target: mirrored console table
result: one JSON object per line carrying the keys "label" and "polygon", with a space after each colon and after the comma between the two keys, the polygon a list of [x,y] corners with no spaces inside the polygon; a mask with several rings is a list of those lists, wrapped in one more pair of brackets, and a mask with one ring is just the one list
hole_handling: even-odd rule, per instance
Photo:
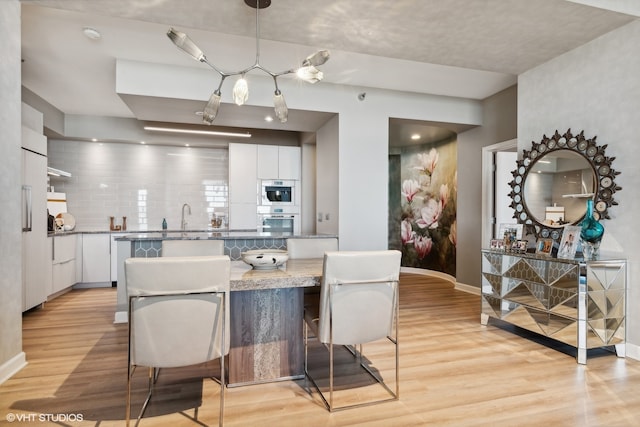
{"label": "mirrored console table", "polygon": [[481,323],[486,326],[492,317],[575,347],[577,351],[577,363],[586,364],[588,349],[613,346],[619,357],[625,357],[625,331],[626,259],[603,259],[587,261],[580,259],[560,259],[531,254],[522,254],[482,249]]}

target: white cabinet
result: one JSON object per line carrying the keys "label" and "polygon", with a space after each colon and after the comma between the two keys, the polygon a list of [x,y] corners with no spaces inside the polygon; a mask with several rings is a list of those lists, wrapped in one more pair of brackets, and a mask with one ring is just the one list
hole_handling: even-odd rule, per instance
{"label": "white cabinet", "polygon": [[128,233],[112,233],[110,239],[110,260],[111,268],[110,279],[112,283],[117,282],[118,278],[118,242],[114,240],[127,234]]}
{"label": "white cabinet", "polygon": [[278,178],[280,179],[301,180],[301,151],[300,147],[294,147],[283,146],[279,147],[278,167],[279,174]]}
{"label": "white cabinet", "polygon": [[111,286],[111,242],[109,234],[82,234],[82,283],[101,284]]}
{"label": "white cabinet", "polygon": [[300,147],[265,145],[259,145],[257,152],[257,171],[258,179],[279,179],[300,180],[301,170],[300,164],[301,162],[301,151]]}
{"label": "white cabinet", "polygon": [[[51,288],[51,260],[48,247],[46,205],[47,168],[46,147],[46,138],[41,132],[41,126],[39,132],[23,125],[22,130],[22,203],[21,221],[22,225],[22,307],[23,311],[30,309],[46,301],[49,292]],[[29,107],[26,111],[23,105],[23,120],[33,117],[34,121],[41,123],[42,115]]]}
{"label": "white cabinet", "polygon": [[257,151],[258,156],[257,159],[257,174],[258,179],[275,179],[279,178],[279,164],[278,160],[279,154],[278,146],[268,145],[259,145]]}
{"label": "white cabinet", "polygon": [[257,203],[257,178],[256,169],[257,147],[255,144],[251,144],[229,143],[229,199],[230,203]]}
{"label": "white cabinet", "polygon": [[74,234],[70,235],[57,235],[52,238],[52,250],[53,254],[52,271],[52,278],[51,295],[72,286],[77,282],[77,268],[76,264],[77,250],[77,242],[79,235]]}
{"label": "white cabinet", "polygon": [[249,144],[229,143],[229,229],[236,230],[242,229],[255,230],[257,227],[257,219],[256,215],[257,209],[258,185],[256,168],[257,156],[257,146],[254,144]]}

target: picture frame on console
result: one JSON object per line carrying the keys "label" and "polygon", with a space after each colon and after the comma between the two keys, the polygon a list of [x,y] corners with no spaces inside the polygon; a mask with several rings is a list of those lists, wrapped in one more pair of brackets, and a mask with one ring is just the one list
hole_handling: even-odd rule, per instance
{"label": "picture frame on console", "polygon": [[574,259],[580,240],[580,234],[581,226],[565,226],[560,244],[557,257],[567,259]]}
{"label": "picture frame on console", "polygon": [[523,233],[523,224],[505,223],[501,223],[499,227],[498,233],[496,237],[500,239],[504,238],[506,232],[511,231],[511,232],[515,231],[515,238],[519,240],[522,239]]}
{"label": "picture frame on console", "polygon": [[490,249],[493,250],[498,250],[503,251],[504,249],[504,243],[503,239],[491,239],[490,242]]}
{"label": "picture frame on console", "polygon": [[554,242],[553,239],[547,238],[542,238],[537,240],[536,245],[536,254],[546,256],[551,256]]}

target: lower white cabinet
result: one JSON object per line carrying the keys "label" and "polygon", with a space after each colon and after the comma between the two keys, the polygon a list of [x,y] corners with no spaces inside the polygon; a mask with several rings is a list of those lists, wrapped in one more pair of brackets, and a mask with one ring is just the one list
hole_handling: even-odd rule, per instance
{"label": "lower white cabinet", "polygon": [[83,284],[104,285],[111,286],[111,240],[109,234],[99,233],[97,234],[82,234],[82,277],[81,281]]}
{"label": "lower white cabinet", "polygon": [[78,281],[77,275],[76,254],[79,235],[73,234],[71,235],[57,235],[52,237],[52,252],[53,256],[52,267],[52,284],[51,295],[72,286]]}
{"label": "lower white cabinet", "polygon": [[118,242],[114,240],[127,234],[128,233],[111,233],[110,242],[111,253],[110,254],[110,263],[111,267],[110,278],[112,285],[118,280]]}

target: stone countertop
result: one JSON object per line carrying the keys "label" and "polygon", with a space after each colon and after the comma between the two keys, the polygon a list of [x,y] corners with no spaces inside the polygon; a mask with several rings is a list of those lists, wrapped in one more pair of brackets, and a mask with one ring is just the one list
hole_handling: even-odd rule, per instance
{"label": "stone countertop", "polygon": [[276,269],[270,270],[254,270],[249,265],[242,261],[232,261],[231,266],[230,291],[240,291],[285,288],[319,286],[321,281],[323,265],[323,259],[319,258],[317,259],[297,259],[289,260],[282,266]]}
{"label": "stone countertop", "polygon": [[235,231],[214,231],[208,230],[206,231],[174,231],[160,232],[156,231],[150,232],[136,232],[116,237],[116,241],[175,240],[226,240],[249,239],[285,239],[294,237],[299,238],[335,238],[335,235],[309,234],[299,234],[279,232]]}
{"label": "stone countertop", "polygon": [[[163,230],[137,230],[133,229],[125,230],[92,229],[83,229],[77,228],[73,230],[67,231],[48,232],[48,237],[81,234],[107,234],[126,235],[140,233],[138,234],[153,233],[161,233]],[[222,229],[204,228],[202,229],[197,229],[187,230],[187,233],[210,233],[214,232],[218,233],[223,232],[230,232],[226,229]],[[169,233],[181,233],[181,230],[165,230],[163,231]],[[237,230],[237,232],[251,232],[255,233],[255,231],[249,230]]]}

